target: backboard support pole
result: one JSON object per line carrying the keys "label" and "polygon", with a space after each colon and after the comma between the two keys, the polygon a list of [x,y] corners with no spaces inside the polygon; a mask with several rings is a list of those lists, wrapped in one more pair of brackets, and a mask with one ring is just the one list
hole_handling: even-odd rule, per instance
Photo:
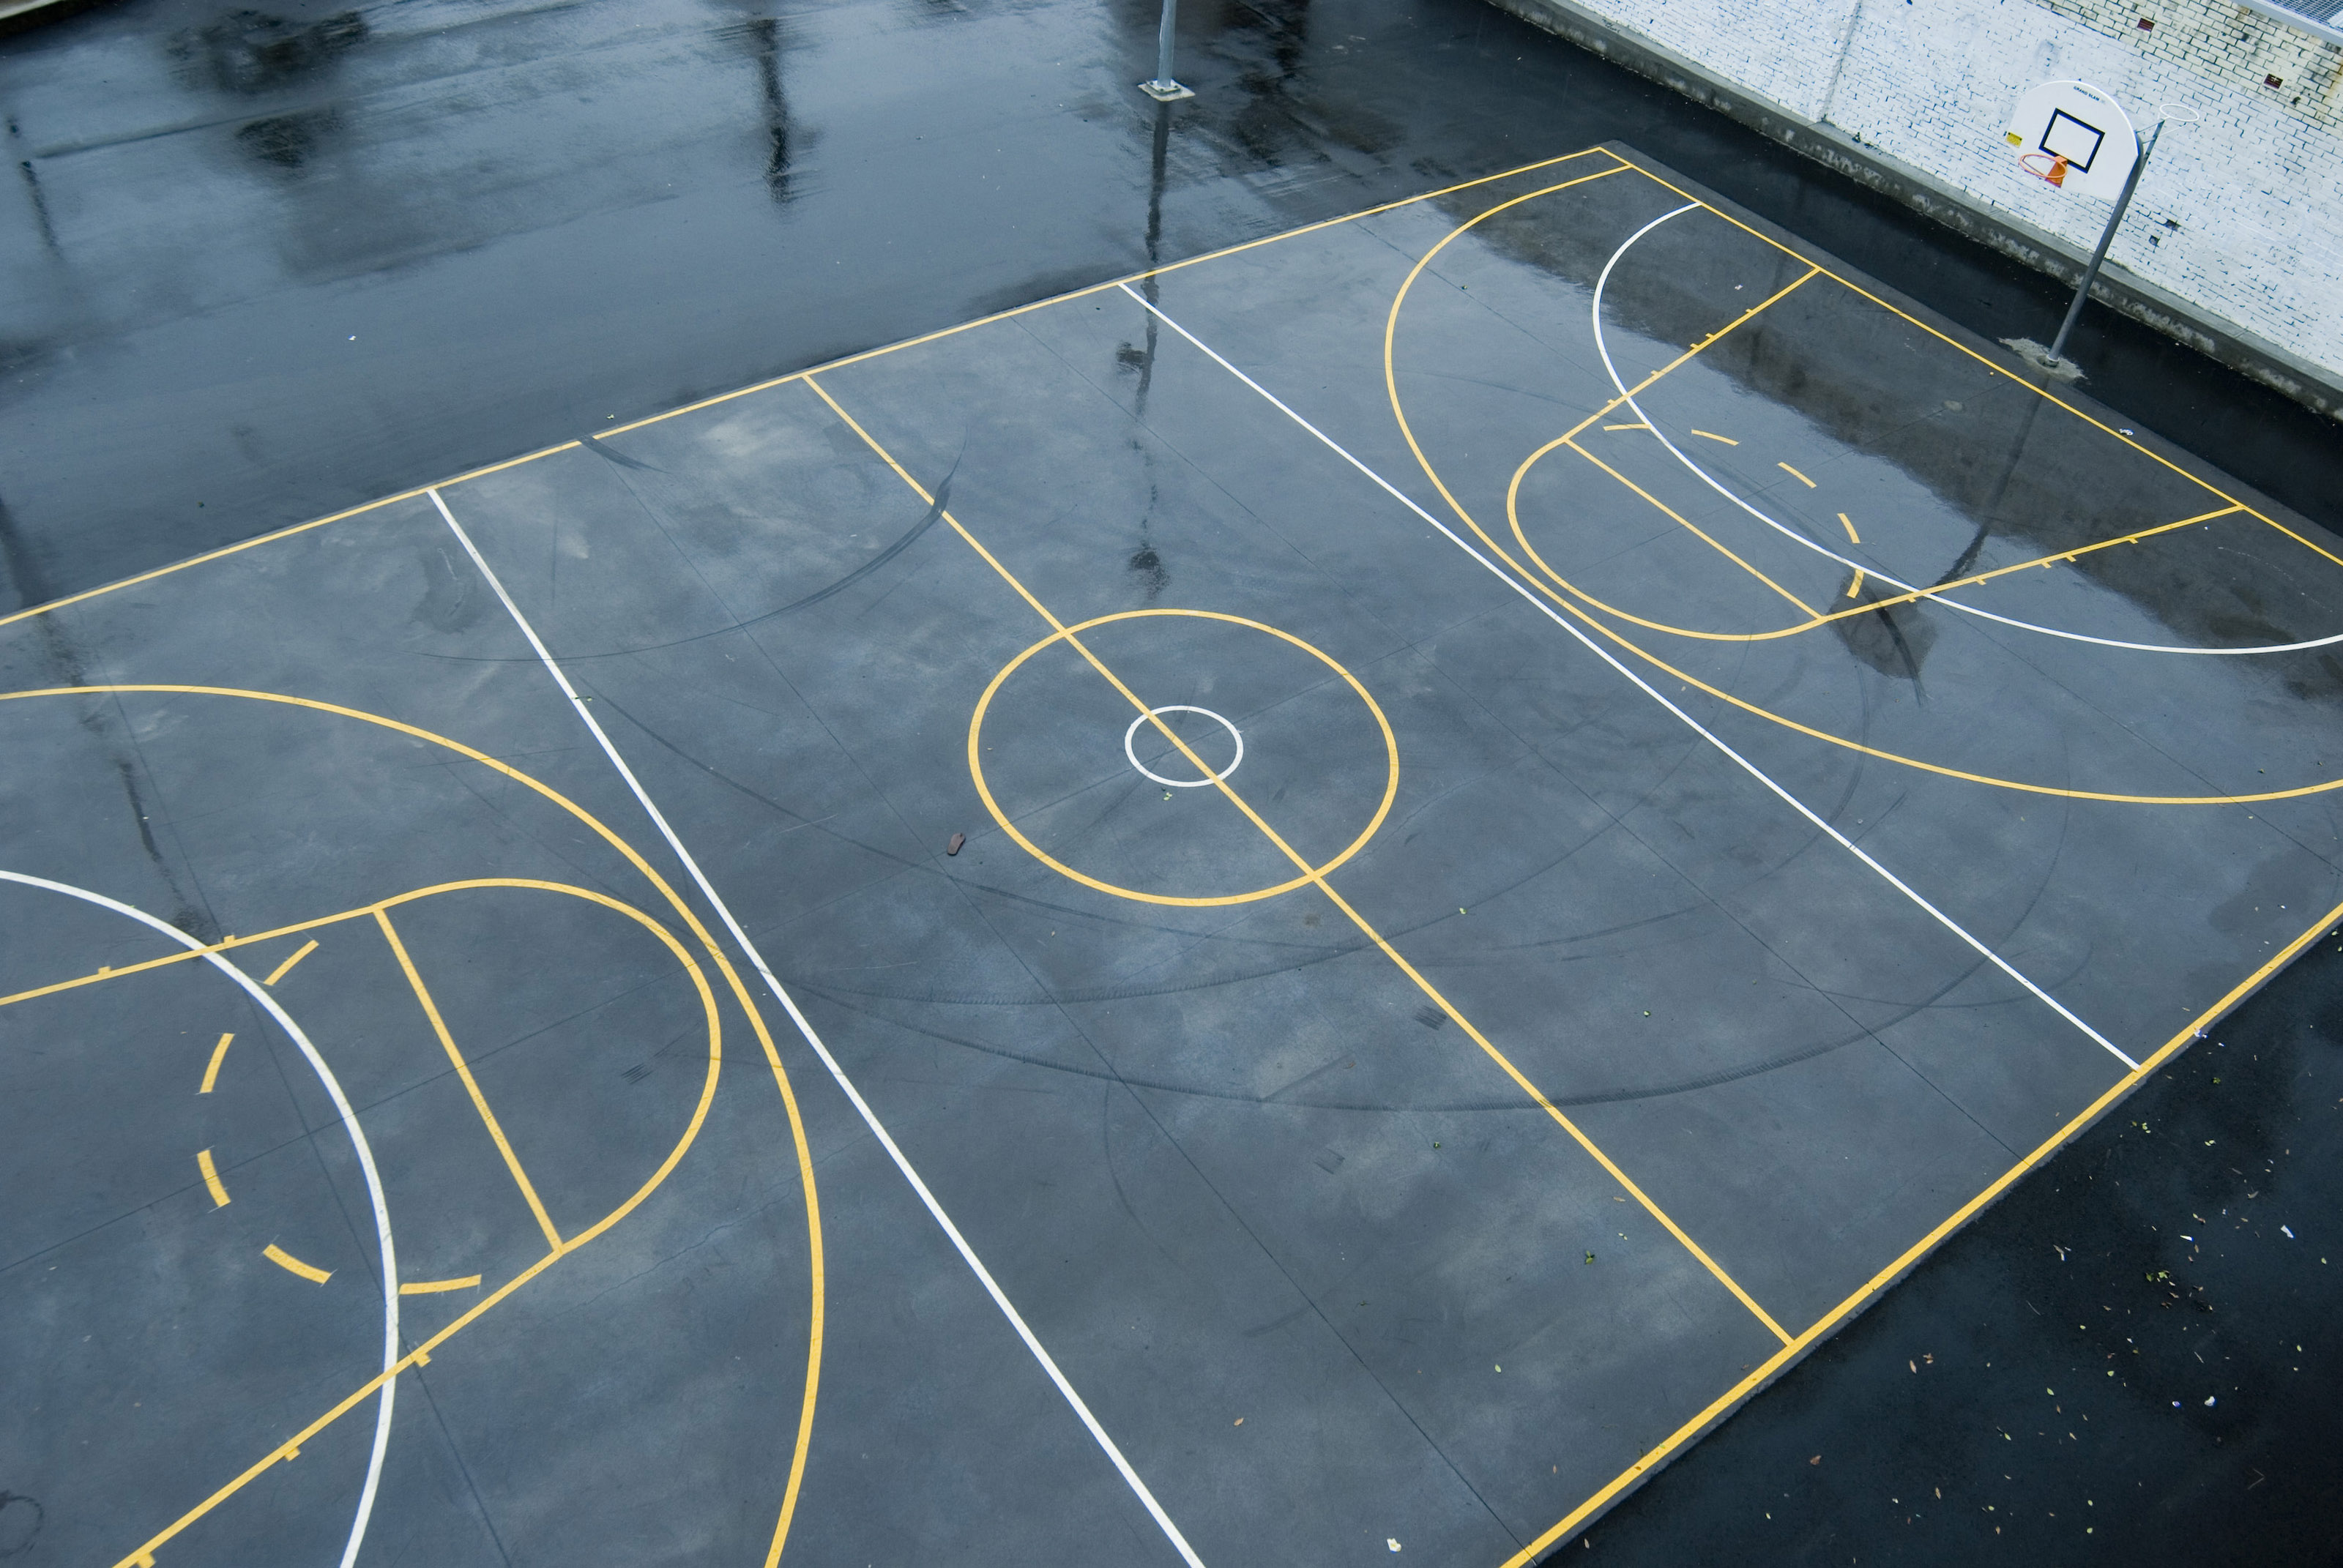
{"label": "backboard support pole", "polygon": [[2160,118],[2140,148],[2121,193],[2061,326],[2048,349],[2047,357],[2054,362],[2064,359],[2064,350],[2098,276],[2114,238],[2121,224],[2165,123]]}
{"label": "backboard support pole", "polygon": [[1192,90],[1180,84],[1173,77],[1173,52],[1178,0],[1162,0],[1159,35],[1157,71],[1153,79],[1140,84],[1140,89],[1161,103],[1169,103],[1194,96]]}

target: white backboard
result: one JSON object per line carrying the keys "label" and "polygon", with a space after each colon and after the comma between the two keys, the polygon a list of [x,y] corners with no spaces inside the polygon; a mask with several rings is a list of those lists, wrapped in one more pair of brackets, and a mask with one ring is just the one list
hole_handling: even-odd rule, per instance
{"label": "white backboard", "polygon": [[2112,201],[2118,198],[2138,155],[2138,137],[2127,114],[2109,94],[2080,81],[2048,81],[2026,91],[2013,109],[2005,135],[2012,154],[2035,174],[2048,175],[2059,156],[2067,160],[2060,188]]}

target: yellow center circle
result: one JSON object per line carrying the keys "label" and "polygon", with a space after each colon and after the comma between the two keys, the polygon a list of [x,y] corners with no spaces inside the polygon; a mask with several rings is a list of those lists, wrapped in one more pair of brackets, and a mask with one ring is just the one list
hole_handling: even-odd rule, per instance
{"label": "yellow center circle", "polygon": [[[1111,613],[1061,628],[1021,651],[991,678],[975,707],[969,729],[969,764],[976,789],[993,819],[1017,843],[1036,859],[1069,879],[1112,896],[1150,903],[1186,907],[1226,906],[1267,900],[1312,882],[1352,859],[1375,835],[1395,800],[1401,766],[1395,738],[1388,719],[1363,683],[1338,661],[1305,640],[1276,628],[1239,616],[1202,610],[1152,608]],[[990,790],[981,762],[981,731],[986,714],[996,694],[1011,675],[1037,654],[1061,641],[1067,641],[1104,673],[1104,668],[1078,642],[1079,634],[1101,625],[1159,617],[1173,617],[1224,622],[1268,634],[1306,652],[1338,675],[1363,702],[1381,730],[1387,756],[1387,780],[1382,798],[1365,829],[1336,856],[1284,881],[1249,891],[1212,897],[1180,897],[1125,888],[1090,876],[1056,859],[1021,831]],[[1221,791],[1250,816],[1253,814],[1225,781],[1215,780]],[[1293,853],[1279,839],[1278,847],[1290,856]]]}

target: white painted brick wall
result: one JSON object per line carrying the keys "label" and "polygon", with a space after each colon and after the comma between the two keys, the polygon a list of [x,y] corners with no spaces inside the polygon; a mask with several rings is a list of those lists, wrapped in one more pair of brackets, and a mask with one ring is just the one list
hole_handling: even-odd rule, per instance
{"label": "white painted brick wall", "polygon": [[2222,0],[1578,0],[1581,6],[1810,120],[1818,120],[2087,252],[2096,243],[2110,205],[2054,189],[2022,173],[2001,134],[2009,109],[2024,88],[2054,76],[2084,79],[2117,95],[2146,133],[2162,105],[2174,112],[2111,255],[2122,266],[2198,307],[2343,377],[2343,49]]}

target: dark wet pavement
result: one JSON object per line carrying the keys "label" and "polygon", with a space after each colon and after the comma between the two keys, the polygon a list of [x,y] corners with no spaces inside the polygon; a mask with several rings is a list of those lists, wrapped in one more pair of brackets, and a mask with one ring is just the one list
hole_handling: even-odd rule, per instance
{"label": "dark wet pavement", "polygon": [[[1200,96],[1163,112],[1130,88],[1150,63],[1156,11],[1141,3],[964,7],[938,0],[772,7],[747,4],[282,5],[271,10],[147,0],[75,14],[0,41],[12,218],[0,226],[1,603],[35,603],[714,392],[1138,268],[1614,137],[1627,141],[1990,337],[2046,331],[2063,304],[2058,289],[1475,0],[1190,4],[1179,70]],[[2317,518],[2336,520],[2343,471],[2329,427],[2139,327],[2091,315],[2077,345],[2096,396]]]}
{"label": "dark wet pavement", "polygon": [[2343,1238],[2334,1227],[2336,1171],[2343,1167],[2343,952],[2330,938],[2165,1072],[1817,1352],[1805,1367],[1624,1504],[1560,1560],[1661,1565],[1711,1562],[1928,1563],[2024,1563],[2325,1564],[2343,1559],[2343,1470],[2331,1395],[2342,1372],[2332,1329],[2343,1309]]}
{"label": "dark wet pavement", "polygon": [[[1631,142],[1989,337],[2043,332],[2064,307],[2058,292],[1483,5],[1190,6],[1181,73],[1202,96],[1163,114],[1128,89],[1147,65],[1154,16],[1146,7],[852,5],[780,12],[725,5],[283,7],[281,20],[186,5],[112,6],[0,45],[23,223],[0,226],[8,296],[1,609],[49,598],[777,373],[1118,274],[1614,137]],[[2093,316],[2080,344],[2093,394],[2147,431],[2331,525],[2341,493],[2330,428],[2140,329]],[[1815,1448],[1874,1445],[1883,1418],[1938,1433],[1936,1458],[1980,1499],[2017,1392],[1971,1377],[1889,1417],[1859,1396],[1865,1331],[1912,1302],[1946,1301],[1943,1347],[1971,1301],[2006,1294],[1986,1241],[2068,1189],[2036,1183],[1928,1272],[1950,1295],[1900,1294],[1757,1406],[1825,1426]],[[1654,1561],[1684,1560],[1690,1485],[1736,1531],[1745,1488],[1772,1483],[1766,1427],[1751,1416],[1597,1534],[1598,1551],[1643,1540]],[[2037,1456],[2036,1470],[2095,1497],[2095,1463],[2128,1476],[2165,1417],[2142,1396],[2092,1411],[2124,1441]],[[2297,1284],[2264,1256],[2243,1252],[2214,1301],[2261,1342],[2293,1332]],[[1896,1539],[1847,1493],[1815,1493],[1815,1531],[1788,1550],[1871,1557]],[[2168,1202],[2074,1210],[2077,1243],[2120,1277]],[[2247,1444],[2314,1446],[2333,1421],[2317,1402],[2241,1402]],[[2204,1561],[2187,1527],[2235,1528],[2209,1502],[2127,1539],[2129,1561]],[[2030,430],[1994,428],[2033,498],[2075,487]],[[1984,476],[1953,469],[1922,477],[1974,514],[2018,506]],[[1133,593],[1179,570],[1143,537],[1117,544]],[[1827,430],[1878,444],[1863,403],[1837,409],[1790,399]],[[1849,649],[1885,679],[1931,657],[1889,641]],[[2334,1149],[2303,1139],[2294,1182],[2331,1192]],[[2300,1519],[2317,1498],[2238,1473],[2275,1515]],[[2202,1433],[2158,1451],[2172,1475],[2202,1470]],[[2189,638],[2256,635],[2250,626],[2170,625]],[[450,600],[433,608],[447,632],[481,607]],[[1754,361],[1744,382],[1778,398],[1788,389]],[[1677,326],[1658,298],[1641,325],[1665,339]],[[1899,460],[1922,469],[1946,448],[1918,439]],[[2155,584],[2116,580],[2120,596],[2158,598]]]}

